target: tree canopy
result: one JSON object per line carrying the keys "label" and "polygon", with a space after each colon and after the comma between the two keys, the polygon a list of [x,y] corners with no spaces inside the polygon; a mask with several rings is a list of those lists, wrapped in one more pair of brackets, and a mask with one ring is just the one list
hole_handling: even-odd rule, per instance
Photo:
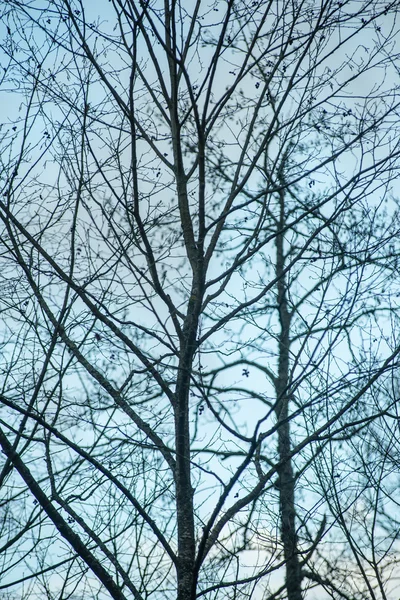
{"label": "tree canopy", "polygon": [[0,449],[0,589],[3,598],[65,600],[229,599],[278,600],[393,600],[399,573],[399,388],[400,224],[397,186],[400,146],[398,0],[328,0],[138,0],[7,0],[1,7],[1,99],[4,110],[0,127]]}

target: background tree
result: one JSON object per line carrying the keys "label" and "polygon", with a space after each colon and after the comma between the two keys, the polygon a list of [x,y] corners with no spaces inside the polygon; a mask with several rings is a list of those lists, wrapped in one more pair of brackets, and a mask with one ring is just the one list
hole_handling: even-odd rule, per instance
{"label": "background tree", "polygon": [[1,445],[4,457],[1,473],[1,592],[20,598],[250,598],[301,600],[324,594],[347,600],[392,597],[396,577],[399,523],[393,510],[398,489],[397,406],[399,213],[392,187],[398,168],[398,2],[362,1],[327,2],[153,1],[114,0],[110,3],[10,0],[3,5],[2,90],[9,117],[2,127],[1,272],[2,334]]}

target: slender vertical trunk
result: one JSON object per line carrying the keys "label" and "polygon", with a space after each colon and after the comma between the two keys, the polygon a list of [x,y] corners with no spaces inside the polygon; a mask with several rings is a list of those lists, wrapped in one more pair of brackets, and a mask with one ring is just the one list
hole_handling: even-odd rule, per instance
{"label": "slender vertical trunk", "polygon": [[168,59],[171,89],[170,108],[172,150],[173,148],[178,204],[180,215],[183,239],[187,256],[193,272],[193,284],[181,337],[178,370],[175,394],[174,413],[176,459],[175,482],[177,521],[178,555],[177,566],[177,600],[192,600],[196,585],[194,579],[195,549],[194,509],[193,502],[194,491],[191,484],[189,401],[190,386],[193,361],[196,349],[196,340],[198,321],[201,303],[200,298],[201,292],[199,282],[200,267],[198,250],[195,241],[192,221],[190,212],[180,136],[180,125],[178,112],[179,100],[179,88],[178,65],[176,59],[175,3],[164,0],[165,22],[165,41],[168,52]]}
{"label": "slender vertical trunk", "polygon": [[285,462],[279,471],[279,486],[281,529],[281,537],[284,551],[286,574],[286,587],[288,600],[302,600],[303,597],[301,589],[302,576],[298,554],[298,540],[296,530],[295,507],[295,488],[292,464],[290,460],[286,458],[290,451],[290,434],[289,425],[287,424],[280,428],[279,435],[278,448],[280,460],[285,460]]}
{"label": "slender vertical trunk", "polygon": [[175,421],[176,461],[176,476],[175,474],[178,539],[178,564],[177,568],[178,590],[177,600],[194,600],[195,596],[196,583],[194,579],[195,575],[195,537],[193,500],[194,492],[191,482],[189,406],[190,379],[196,346],[196,339],[200,298],[200,294],[195,294],[194,290],[198,291],[198,286],[194,285],[192,294],[189,301],[188,310],[182,336],[181,354],[178,373],[176,391]]}
{"label": "slender vertical trunk", "polygon": [[287,302],[287,289],[286,278],[284,274],[285,261],[284,252],[284,238],[282,232],[285,224],[284,205],[284,191],[281,191],[281,200],[279,229],[276,241],[276,274],[278,278],[277,289],[277,299],[280,325],[278,378],[276,384],[276,418],[281,424],[278,430],[278,447],[279,459],[282,464],[278,472],[278,482],[280,513],[281,537],[283,546],[286,570],[286,587],[288,600],[302,600],[303,596],[301,589],[302,578],[298,552],[298,539],[296,531],[295,492],[295,480],[293,470],[292,461],[290,457],[291,443],[290,424],[288,420],[290,396],[289,387],[289,366],[290,324],[291,318]]}
{"label": "slender vertical trunk", "polygon": [[180,398],[178,400],[175,413],[176,441],[176,498],[178,542],[177,585],[178,589],[177,600],[191,600],[192,591],[195,587],[193,579],[194,575],[195,547],[193,505],[193,489],[191,484],[190,463],[190,443],[188,411],[188,402],[183,390]]}

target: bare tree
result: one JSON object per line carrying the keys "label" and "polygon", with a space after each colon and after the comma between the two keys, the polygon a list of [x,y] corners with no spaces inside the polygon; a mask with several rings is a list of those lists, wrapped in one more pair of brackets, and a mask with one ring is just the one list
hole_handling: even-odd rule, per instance
{"label": "bare tree", "polygon": [[398,406],[399,210],[393,186],[399,168],[397,1],[361,0],[315,2],[128,0],[95,3],[63,0],[9,0],[3,5],[2,92],[8,116],[1,129],[1,391],[0,442],[4,458],[1,471],[0,590],[11,597],[60,599],[239,598],[300,600],[322,594],[346,600],[390,599],[398,572],[399,520],[393,514],[398,488]]}

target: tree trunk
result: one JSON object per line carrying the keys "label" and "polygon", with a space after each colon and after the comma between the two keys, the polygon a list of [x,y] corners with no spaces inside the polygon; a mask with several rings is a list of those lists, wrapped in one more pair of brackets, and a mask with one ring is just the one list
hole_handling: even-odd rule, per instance
{"label": "tree trunk", "polygon": [[176,496],[178,539],[178,562],[177,569],[178,587],[177,600],[194,600],[196,587],[195,574],[195,542],[193,498],[194,492],[191,483],[190,442],[189,407],[190,378],[193,366],[193,360],[196,348],[196,339],[200,301],[199,285],[193,285],[182,337],[181,354],[178,372],[176,391],[175,420],[176,464]]}
{"label": "tree trunk", "polygon": [[278,429],[278,450],[281,466],[278,470],[278,482],[280,513],[281,539],[283,544],[286,572],[286,587],[288,600],[302,600],[301,584],[302,580],[298,551],[298,539],[296,531],[295,492],[295,481],[290,453],[291,445],[290,424],[288,420],[290,396],[289,385],[289,364],[290,328],[291,316],[288,308],[286,288],[284,244],[284,238],[282,232],[285,224],[284,203],[284,191],[280,195],[280,216],[278,234],[276,240],[276,274],[278,278],[277,289],[277,299],[280,325],[278,377],[276,383],[276,413],[277,421],[281,423]]}

